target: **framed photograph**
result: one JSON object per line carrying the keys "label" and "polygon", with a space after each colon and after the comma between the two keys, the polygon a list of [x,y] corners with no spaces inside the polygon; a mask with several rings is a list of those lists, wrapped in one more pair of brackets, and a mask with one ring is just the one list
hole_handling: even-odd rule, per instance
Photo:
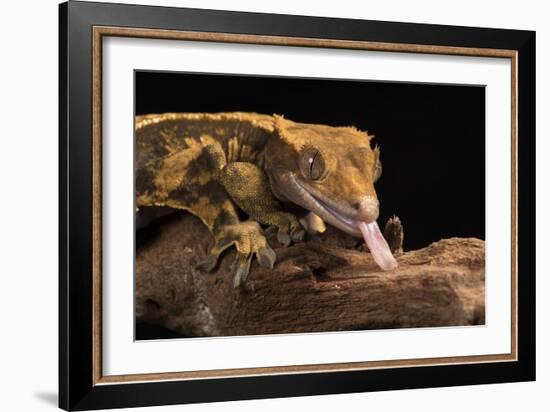
{"label": "framed photograph", "polygon": [[97,3],[71,2],[60,4],[60,276],[60,340],[59,397],[61,409],[80,410],[535,380],[535,32],[524,31]]}

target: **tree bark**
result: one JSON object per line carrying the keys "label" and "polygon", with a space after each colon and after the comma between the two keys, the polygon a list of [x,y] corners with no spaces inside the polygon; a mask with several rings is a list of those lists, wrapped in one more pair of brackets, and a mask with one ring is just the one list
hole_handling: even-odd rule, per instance
{"label": "tree bark", "polygon": [[407,252],[396,256],[400,266],[392,272],[381,272],[368,252],[355,249],[358,240],[331,229],[320,239],[308,241],[283,248],[272,242],[277,255],[277,261],[273,270],[262,268],[253,261],[246,288],[234,289],[229,271],[234,255],[233,251],[225,253],[214,273],[204,273],[194,269],[195,263],[204,258],[213,241],[208,231],[198,219],[188,214],[180,213],[165,218],[139,234],[136,262],[136,308],[139,321],[162,326],[185,336],[223,336],[397,328],[476,325],[485,323],[484,241],[473,238],[454,238],[440,240],[423,249]]}

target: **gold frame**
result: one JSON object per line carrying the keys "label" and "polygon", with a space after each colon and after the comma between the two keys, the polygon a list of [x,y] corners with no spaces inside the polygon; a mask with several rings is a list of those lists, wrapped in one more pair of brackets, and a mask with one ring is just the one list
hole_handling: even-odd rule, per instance
{"label": "gold frame", "polygon": [[[456,47],[343,40],[202,32],[98,26],[93,26],[93,120],[92,165],[93,189],[93,385],[154,381],[183,380],[285,374],[329,372],[389,368],[517,361],[518,348],[517,335],[517,197],[518,190],[517,127],[517,51],[512,50]],[[511,128],[512,152],[511,156],[512,174],[512,207],[511,222],[512,226],[511,259],[511,353],[505,354],[462,356],[323,364],[229,369],[120,375],[103,375],[102,370],[102,232],[102,189],[102,151],[102,39],[106,36],[196,41],[325,48],[467,56],[509,58],[511,62]]]}

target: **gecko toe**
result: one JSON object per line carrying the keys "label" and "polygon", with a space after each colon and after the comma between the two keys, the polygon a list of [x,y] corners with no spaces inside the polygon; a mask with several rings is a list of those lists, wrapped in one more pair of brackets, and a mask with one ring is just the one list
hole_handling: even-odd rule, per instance
{"label": "gecko toe", "polygon": [[205,259],[197,263],[195,267],[202,271],[208,272],[212,272],[215,268],[223,251],[230,247],[235,241],[230,237],[223,237],[217,241]]}
{"label": "gecko toe", "polygon": [[270,239],[276,236],[278,231],[278,230],[277,226],[273,225],[269,226],[264,230],[265,237],[269,239]]}
{"label": "gecko toe", "polygon": [[199,270],[206,272],[210,272],[216,267],[217,261],[217,256],[214,256],[211,254],[206,257],[206,259],[199,262],[197,264],[195,267]]}
{"label": "gecko toe", "polygon": [[236,288],[244,285],[249,274],[251,266],[251,260],[255,256],[260,266],[272,269],[276,260],[276,255],[267,242],[263,231],[258,223],[253,221],[247,221],[236,224],[225,226],[219,231],[216,242],[207,256],[204,260],[198,263],[196,267],[203,271],[210,272],[214,270],[219,260],[221,255],[225,250],[234,245],[236,250],[236,255],[228,272],[232,275],[233,285]]}
{"label": "gecko toe", "polygon": [[279,243],[285,247],[287,247],[290,245],[291,241],[292,240],[290,235],[289,234],[282,231],[279,231],[277,234],[277,239]]}
{"label": "gecko toe", "polygon": [[295,230],[291,235],[293,241],[296,242],[300,242],[304,240],[305,235],[305,231],[301,229],[297,229],[299,230]]}
{"label": "gecko toe", "polygon": [[237,288],[244,284],[248,276],[250,270],[250,266],[252,257],[252,254],[244,254],[238,253],[232,267],[233,281],[233,287]]}
{"label": "gecko toe", "polygon": [[274,251],[270,247],[266,245],[267,246],[260,249],[256,252],[256,257],[258,262],[260,266],[271,269],[273,268],[276,260],[276,255]]}

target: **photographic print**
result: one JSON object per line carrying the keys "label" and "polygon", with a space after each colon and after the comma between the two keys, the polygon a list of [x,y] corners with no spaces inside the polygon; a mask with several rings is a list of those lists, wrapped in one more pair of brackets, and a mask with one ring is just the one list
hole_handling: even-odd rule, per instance
{"label": "photographic print", "polygon": [[457,326],[485,325],[485,90],[483,86],[260,76],[135,70],[134,75],[135,107],[135,338],[139,340]]}
{"label": "photographic print", "polygon": [[67,410],[84,410],[526,381],[535,379],[535,33],[530,31],[142,6],[70,1],[59,6],[59,38],[59,406]]}

